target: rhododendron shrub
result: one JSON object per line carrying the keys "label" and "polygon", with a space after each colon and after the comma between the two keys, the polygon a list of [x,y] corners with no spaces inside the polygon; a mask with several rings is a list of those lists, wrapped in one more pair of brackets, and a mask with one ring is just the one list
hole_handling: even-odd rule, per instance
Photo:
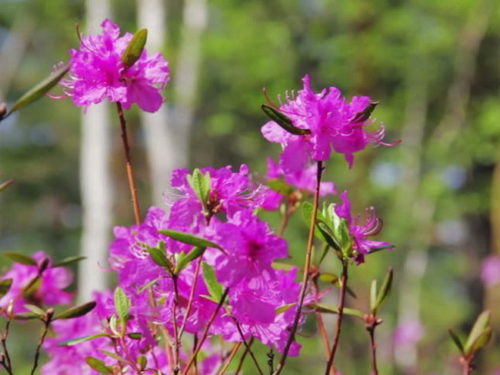
{"label": "rhododendron shrub", "polygon": [[[25,106],[47,92],[59,81],[77,106],[87,107],[105,100],[115,103],[120,124],[135,218],[135,224],[115,227],[114,238],[109,247],[109,267],[95,272],[111,272],[117,280],[116,288],[94,294],[94,300],[77,306],[71,304],[73,295],[67,291],[73,277],[67,265],[83,259],[78,257],[56,262],[43,252],[36,252],[32,257],[15,253],[4,254],[15,262],[0,278],[0,314],[6,322],[1,341],[0,365],[10,374],[14,374],[7,343],[11,321],[39,320],[43,328],[34,357],[32,375],[38,370],[41,350],[47,352],[48,360],[40,370],[45,375],[93,374],[174,374],[223,375],[229,368],[240,369],[247,356],[252,362],[252,373],[264,374],[262,364],[252,347],[256,341],[269,348],[267,364],[272,375],[283,373],[288,357],[300,355],[299,333],[308,316],[316,321],[325,346],[325,374],[340,374],[334,363],[346,314],[361,321],[369,335],[373,374],[378,374],[375,331],[383,321],[378,314],[392,287],[393,269],[389,270],[380,284],[373,280],[368,306],[364,311],[347,307],[349,271],[374,254],[393,247],[390,243],[374,238],[382,229],[382,221],[371,206],[360,216],[353,215],[347,191],[330,181],[323,181],[323,173],[330,163],[339,163],[331,154],[342,153],[350,169],[354,164],[354,154],[372,145],[394,146],[384,142],[385,128],[370,117],[377,103],[365,95],[346,99],[335,86],[314,92],[309,75],[304,76],[302,89],[277,106],[270,99],[261,107],[270,120],[261,127],[264,138],[283,147],[278,162],[268,157],[266,177],[258,180],[247,165],[173,170],[169,190],[175,190],[160,207],[150,207],[143,218],[140,211],[123,110],[135,103],[144,111],[155,112],[163,103],[161,91],[169,80],[168,62],[159,54],[150,55],[145,49],[147,30],[121,36],[119,27],[109,20],[104,20],[101,34],[81,37],[80,48],[72,50],[68,66],[59,70],[16,103],[8,114]],[[482,313],[464,343],[451,329],[450,333],[460,352],[460,360],[465,373],[470,373],[475,355],[488,341],[491,335],[488,313]],[[286,241],[286,230],[290,218],[299,208],[309,224],[304,264],[295,264],[288,250],[297,244]],[[498,259],[492,258],[483,266],[484,283],[495,284]],[[331,340],[323,322],[323,314],[336,314],[338,318]],[[263,210],[273,211],[282,218],[277,229],[261,218]],[[341,265],[341,275],[335,275],[323,261],[328,257],[334,258]],[[339,288],[337,305],[325,303],[323,298]],[[398,340],[409,340],[406,336],[396,333]],[[312,257],[315,248],[320,256]]]}

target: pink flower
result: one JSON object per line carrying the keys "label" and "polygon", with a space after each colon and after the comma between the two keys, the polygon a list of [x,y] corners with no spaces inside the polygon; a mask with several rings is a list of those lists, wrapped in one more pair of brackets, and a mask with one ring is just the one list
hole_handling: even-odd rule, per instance
{"label": "pink flower", "polygon": [[[13,305],[13,313],[19,313],[28,311],[23,305],[30,304],[54,306],[60,304],[66,304],[71,301],[72,295],[64,290],[72,283],[72,273],[67,269],[62,267],[52,268],[50,259],[44,252],[40,251],[33,254],[33,258],[38,262],[37,266],[14,263],[9,271],[3,275],[2,279],[13,279],[12,285],[7,294],[0,299],[0,308],[6,308],[12,301]],[[25,288],[38,276],[40,279],[40,285],[28,298],[24,293]],[[49,264],[47,268],[40,273],[38,268],[45,259],[49,259]]]}
{"label": "pink flower", "polygon": [[500,256],[496,255],[491,255],[484,259],[482,263],[481,270],[481,279],[486,286],[492,286],[500,283]]}
{"label": "pink flower", "polygon": [[288,254],[288,247],[285,240],[271,233],[268,224],[262,221],[248,211],[239,211],[229,223],[220,223],[216,229],[216,241],[227,251],[228,255],[221,254],[217,257],[215,268],[219,278],[219,281],[229,287],[233,286],[244,278],[249,279],[260,276],[268,270],[271,270],[271,265],[273,261],[279,258],[285,258]]}
{"label": "pink flower", "polygon": [[351,167],[353,163],[353,153],[363,150],[370,144],[386,144],[382,142],[385,134],[384,126],[380,126],[375,132],[367,132],[364,128],[372,122],[368,117],[360,115],[373,103],[369,97],[353,97],[349,104],[338,89],[333,86],[316,93],[311,89],[309,75],[303,77],[303,89],[299,91],[296,97],[287,97],[288,102],[280,106],[279,110],[289,118],[295,127],[309,131],[304,135],[295,135],[288,132],[271,120],[262,127],[262,133],[267,140],[281,144],[284,148],[280,163],[286,173],[303,169],[309,157],[316,161],[325,161],[329,159],[332,151],[344,154],[345,158]]}
{"label": "pink flower", "polygon": [[125,109],[130,108],[133,103],[137,103],[142,110],[153,113],[159,109],[163,101],[160,93],[165,87],[169,79],[169,70],[168,63],[161,54],[148,55],[147,50],[143,51],[139,59],[130,68],[124,65],[121,58],[133,36],[129,32],[120,38],[120,28],[107,18],[101,25],[103,34],[83,36],[81,42],[79,50],[71,50],[70,71],[70,78],[62,81],[66,94],[72,97],[73,102],[78,106],[87,107],[105,100],[121,103]]}
{"label": "pink flower", "polygon": [[367,209],[364,222],[361,223],[361,217],[352,217],[351,210],[351,204],[347,195],[347,191],[343,191],[340,195],[343,204],[335,206],[335,213],[341,218],[345,219],[348,228],[353,241],[353,246],[355,260],[358,264],[364,262],[364,256],[372,252],[386,248],[393,248],[393,245],[387,242],[371,240],[367,238],[376,235],[382,230],[382,221],[375,214],[375,209],[371,207]]}

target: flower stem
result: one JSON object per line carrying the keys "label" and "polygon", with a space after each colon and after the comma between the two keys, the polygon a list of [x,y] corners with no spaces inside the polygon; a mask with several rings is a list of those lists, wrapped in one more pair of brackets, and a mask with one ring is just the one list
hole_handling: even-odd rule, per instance
{"label": "flower stem", "polygon": [[7,345],[7,341],[9,333],[11,321],[10,315],[7,319],[5,326],[4,332],[2,334],[1,339],[1,343],[3,350],[4,358],[3,358],[1,363],[3,367],[4,367],[8,374],[12,375],[13,373],[12,363],[11,360]]}
{"label": "flower stem", "polygon": [[193,365],[200,350],[202,346],[208,335],[209,330],[218,313],[222,307],[230,289],[226,288],[216,308],[211,316],[208,321],[203,331],[201,338],[198,343],[189,360],[187,365],[182,374],[187,375],[190,369]]}
{"label": "flower stem", "polygon": [[240,358],[237,369],[235,373],[235,375],[239,375],[243,366],[245,360],[247,355],[249,352],[249,350],[253,344],[254,340],[253,336],[250,340],[249,339],[248,345]]}
{"label": "flower stem", "polygon": [[48,311],[43,321],[44,323],[44,330],[37,346],[35,354],[33,366],[30,375],[34,375],[36,370],[38,366],[41,349],[49,330],[50,325],[52,321],[53,313],[53,309],[52,311]]}
{"label": "flower stem", "polygon": [[368,330],[370,337],[370,342],[372,357],[372,373],[373,375],[377,375],[379,374],[377,364],[376,346],[375,337],[375,326],[368,328]]}
{"label": "flower stem", "polygon": [[255,355],[251,349],[251,347],[246,341],[240,325],[237,320],[233,316],[233,321],[234,321],[240,336],[245,347],[248,351],[260,375],[263,375],[263,372],[255,356]]}
{"label": "flower stem", "polygon": [[329,374],[330,370],[333,365],[339,342],[341,331],[344,313],[345,301],[346,292],[347,288],[348,274],[348,261],[343,259],[342,264],[341,289],[340,294],[340,298],[338,308],[338,316],[336,329],[335,333],[334,340],[330,354],[329,360],[328,360],[326,368],[325,375]]}
{"label": "flower stem", "polygon": [[120,102],[116,102],[117,113],[120,121],[121,131],[121,136],[123,144],[125,156],[127,176],[133,207],[136,225],[140,224],[141,220],[141,213],[138,201],[138,197],[136,183],[134,175],[134,171],[132,163],[127,131],[127,123],[124,114],[123,109]]}
{"label": "flower stem", "polygon": [[468,357],[464,356],[460,358],[460,362],[463,368],[462,373],[464,375],[471,375],[472,373],[472,367],[471,363],[473,359],[473,357],[467,356]]}
{"label": "flower stem", "polygon": [[228,357],[223,366],[217,373],[217,375],[224,375],[225,371],[226,372],[235,356],[242,344],[241,342],[238,342],[234,344]]}
{"label": "flower stem", "polygon": [[176,375],[180,372],[179,344],[180,344],[178,332],[177,311],[178,306],[179,302],[179,296],[178,287],[177,276],[173,276],[174,294],[173,312],[172,317],[173,322],[174,338],[174,369],[173,374]]}
{"label": "flower stem", "polygon": [[181,340],[184,331],[190,314],[192,309],[192,307],[194,300],[197,283],[200,272],[202,257],[201,259],[201,256],[196,265],[194,276],[193,284],[192,284],[188,302],[186,310],[185,315],[181,324],[178,335],[178,340]]}
{"label": "flower stem", "polygon": [[317,161],[317,173],[316,188],[313,203],[313,210],[310,223],[305,262],[304,266],[303,279],[296,312],[292,328],[282,356],[277,368],[273,375],[279,375],[283,369],[291,346],[295,337],[299,322],[302,308],[304,303],[308,283],[312,257],[312,253],[314,238],[314,234],[318,209],[321,178],[324,167],[322,161]]}

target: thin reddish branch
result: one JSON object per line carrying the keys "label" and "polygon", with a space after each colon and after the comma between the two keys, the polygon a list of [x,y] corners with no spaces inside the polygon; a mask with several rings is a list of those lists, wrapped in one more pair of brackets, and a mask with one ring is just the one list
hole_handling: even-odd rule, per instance
{"label": "thin reddish branch", "polygon": [[122,106],[120,102],[116,102],[117,111],[120,122],[121,130],[121,136],[124,149],[128,182],[131,196],[135,219],[136,224],[139,225],[141,221],[141,214],[140,207],[138,201],[138,196],[136,183],[134,175],[134,171],[131,157],[130,148],[127,131],[127,125]]}

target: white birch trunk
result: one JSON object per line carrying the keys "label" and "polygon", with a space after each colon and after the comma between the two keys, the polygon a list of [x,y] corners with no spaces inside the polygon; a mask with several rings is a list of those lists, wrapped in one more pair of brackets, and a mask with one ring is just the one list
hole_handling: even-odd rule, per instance
{"label": "white birch trunk", "polygon": [[[141,112],[141,121],[143,125],[148,163],[150,167],[153,201],[155,205],[163,206],[163,195],[167,188],[172,170],[185,165],[186,158],[181,155],[176,145],[176,135],[174,130],[169,123],[169,109],[166,103],[158,112],[154,113]],[[163,0],[137,0],[138,22],[139,28],[148,28],[148,38],[147,47],[150,53],[154,53],[162,51],[166,42],[166,12],[165,5]]]}
{"label": "white birch trunk", "polygon": [[[81,254],[88,258],[80,263],[78,287],[80,301],[90,300],[94,291],[104,290],[107,285],[107,273],[101,269],[107,264],[108,245],[110,238],[112,219],[112,183],[110,175],[110,158],[111,140],[109,114],[109,108],[107,103],[90,106],[82,116],[80,177],[81,181],[81,193],[83,220]],[[87,33],[100,33],[100,24],[111,13],[109,0],[86,0]]]}
{"label": "white birch trunk", "polygon": [[[165,104],[161,110],[154,114],[143,113],[141,116],[144,128],[148,160],[150,166],[153,186],[153,202],[161,206],[164,201],[163,195],[170,192],[168,188],[170,176],[173,169],[187,166],[189,159],[189,143],[194,111],[199,74],[200,56],[200,41],[202,33],[206,26],[207,16],[207,9],[206,0],[186,0],[184,5],[180,47],[177,68],[173,77],[174,92],[173,96],[174,110]],[[137,0],[139,27],[148,27],[148,48],[153,52],[162,50],[166,41],[165,8],[162,0]]]}

